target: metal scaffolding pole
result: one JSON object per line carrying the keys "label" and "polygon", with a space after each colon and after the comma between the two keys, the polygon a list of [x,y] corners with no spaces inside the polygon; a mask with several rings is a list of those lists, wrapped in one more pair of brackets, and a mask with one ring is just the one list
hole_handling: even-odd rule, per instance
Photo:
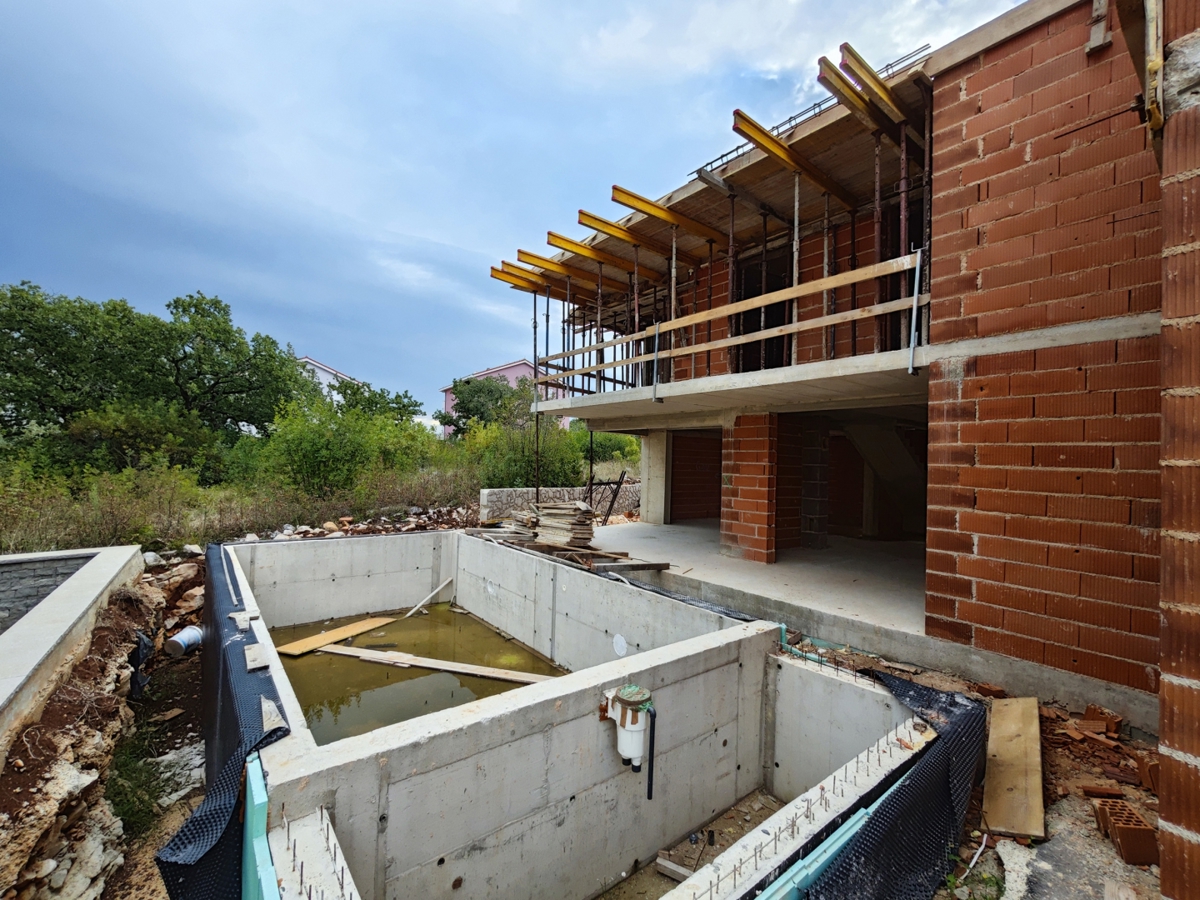
{"label": "metal scaffolding pole", "polygon": [[[800,199],[800,173],[796,170],[793,174],[793,229],[792,252],[792,276],[791,283],[793,287],[800,283],[800,217],[799,213]],[[798,335],[793,334],[789,338],[791,349],[791,364],[795,366],[798,362]],[[798,297],[791,302],[791,322],[798,322],[800,313]]]}

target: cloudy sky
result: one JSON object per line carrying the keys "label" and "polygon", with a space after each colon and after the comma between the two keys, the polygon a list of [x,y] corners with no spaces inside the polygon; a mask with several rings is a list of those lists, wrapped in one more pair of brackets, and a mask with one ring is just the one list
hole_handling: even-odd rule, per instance
{"label": "cloudy sky", "polygon": [[690,171],[739,142],[730,130],[731,110],[739,106],[765,123],[780,121],[824,95],[815,80],[816,59],[847,39],[877,67],[927,42],[936,47],[1016,4],[1011,0],[770,0],[553,3],[531,0],[384,2],[76,2],[3,0],[0,55],[0,282],[33,281],[50,291],[96,299],[120,297],[157,314],[171,297],[199,290],[225,298],[246,330],[267,332],[305,354],[377,385],[410,390],[429,407],[440,402],[439,388],[458,375],[530,354],[529,298],[488,278],[488,267],[520,246],[538,252],[549,227],[578,237],[577,208],[620,217],[608,194],[614,181],[654,197],[684,183]]}

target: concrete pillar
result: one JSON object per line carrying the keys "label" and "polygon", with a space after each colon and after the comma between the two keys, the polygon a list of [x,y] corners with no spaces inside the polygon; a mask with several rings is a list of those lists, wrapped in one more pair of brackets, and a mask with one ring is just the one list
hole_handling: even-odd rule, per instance
{"label": "concrete pillar", "polygon": [[801,429],[802,481],[800,520],[800,543],[802,547],[821,549],[828,547],[828,529],[829,425],[826,419],[819,417],[805,418]]}
{"label": "concrete pillar", "polygon": [[1163,618],[1160,643],[1161,879],[1162,896],[1171,900],[1200,897],[1200,734],[1196,711],[1200,709],[1200,592],[1195,588],[1200,571],[1200,216],[1200,97],[1193,88],[1200,65],[1200,9],[1194,0],[1165,0],[1163,38],[1166,53],[1162,153],[1162,417],[1162,511],[1160,603]]}
{"label": "concrete pillar", "polygon": [[778,415],[774,414],[737,416],[732,428],[725,429],[723,436],[722,471],[721,554],[772,564],[776,558],[777,477],[778,469]]}
{"label": "concrete pillar", "polygon": [[650,524],[670,524],[671,434],[664,429],[650,432],[642,438],[641,467],[641,520]]}

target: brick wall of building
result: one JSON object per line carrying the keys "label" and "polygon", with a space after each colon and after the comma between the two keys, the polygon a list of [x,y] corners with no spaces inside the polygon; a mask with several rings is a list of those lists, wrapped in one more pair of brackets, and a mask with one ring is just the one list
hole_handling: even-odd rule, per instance
{"label": "brick wall of building", "polygon": [[720,431],[708,432],[681,432],[672,433],[671,455],[670,517],[672,522],[692,519],[719,518],[721,509],[722,436]]}
{"label": "brick wall of building", "polygon": [[936,78],[935,84],[931,341],[935,342],[1004,333],[1159,309],[1161,301],[1159,255],[1161,248],[1159,173],[1137,113],[1127,109],[1141,89],[1115,15],[1110,15],[1113,46],[1089,57],[1084,51],[1092,7],[1083,3]]}
{"label": "brick wall of building", "polygon": [[[1200,890],[1200,715],[1200,596],[1195,585],[1200,574],[1200,223],[1195,212],[1200,206],[1200,106],[1175,109],[1165,123],[1163,135],[1164,225],[1162,353],[1163,479],[1162,587],[1159,599],[1163,614],[1160,710],[1160,757],[1162,761],[1160,828],[1163,897],[1172,900],[1195,897]],[[1196,64],[1200,27],[1200,7],[1192,0],[1167,0],[1164,11],[1164,43],[1177,49],[1167,60],[1167,83],[1188,84],[1187,66]]]}
{"label": "brick wall of building", "polygon": [[[1160,379],[1158,338],[1137,338],[949,361],[930,367],[929,500],[927,544],[927,633],[1154,692],[1158,685]],[[1090,57],[1085,52],[1092,7],[1083,3],[940,76],[935,82],[931,341],[984,337],[1157,310],[1161,306],[1159,173],[1137,113],[1123,111],[1141,90],[1115,16],[1110,16],[1114,44]]]}
{"label": "brick wall of building", "polygon": [[778,453],[778,414],[760,414],[738,416],[732,428],[724,429],[722,455],[722,478],[720,538],[723,552],[758,562],[773,563],[776,555],[776,484]]}
{"label": "brick wall of building", "polygon": [[1157,336],[991,356],[934,365],[930,371],[930,447],[927,548],[927,633],[1149,691],[1157,690],[1160,475],[1159,344]]}
{"label": "brick wall of building", "polygon": [[801,511],[803,492],[802,416],[795,414],[779,414],[777,428],[777,486],[776,549],[801,546]]}

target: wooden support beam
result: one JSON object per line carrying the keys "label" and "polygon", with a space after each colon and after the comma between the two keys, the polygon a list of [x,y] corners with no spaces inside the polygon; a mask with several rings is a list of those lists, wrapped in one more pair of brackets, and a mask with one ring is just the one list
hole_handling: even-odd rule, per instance
{"label": "wooden support beam", "polygon": [[[594,288],[597,281],[597,273],[565,264],[549,258],[523,250],[518,250],[517,255],[518,261],[566,277],[571,277],[573,281],[572,290],[576,289],[576,282],[588,285]],[[604,278],[603,283],[605,288],[617,291],[628,291],[628,283],[609,278]]]}
{"label": "wooden support beam", "polygon": [[[911,298],[903,298],[876,305],[867,306],[752,332],[745,333],[692,346],[686,346],[660,350],[658,354],[650,353],[614,362],[607,362],[581,368],[564,371],[553,377],[584,374],[621,365],[693,355],[807,331],[822,329],[837,325],[896,312],[911,311],[913,304]],[[918,308],[928,307],[931,296],[927,294],[918,299]],[[546,376],[538,379],[537,384],[546,382]],[[725,312],[726,307],[717,307],[719,311]],[[670,322],[671,327],[682,327]],[[742,304],[735,304],[735,311]]]}
{"label": "wooden support beam", "polygon": [[556,676],[534,674],[492,667],[422,657],[399,651],[379,651],[331,644],[320,647],[321,652],[353,657],[366,661],[407,668],[416,667],[526,684],[531,684],[549,680]]}
{"label": "wooden support beam", "polygon": [[[581,209],[578,218],[579,224],[601,233],[647,250],[670,261],[671,251],[669,244],[663,244],[638,234],[626,227]],[[677,249],[676,254],[679,262],[690,268],[698,269],[702,263],[699,258]]]}
{"label": "wooden support beam", "polygon": [[[552,246],[592,260],[605,265],[610,265],[620,270],[632,273],[634,266],[633,261],[597,249],[554,232],[548,232],[548,243]],[[639,265],[639,276],[655,283],[661,283],[665,280],[662,275]],[[621,290],[628,291],[628,284],[623,284]]]}
{"label": "wooden support beam", "polygon": [[734,118],[733,130],[789,170],[798,171],[824,192],[828,193],[848,209],[855,209],[859,204],[853,195],[816,166],[738,108],[733,112]]}
{"label": "wooden support beam", "polygon": [[727,237],[724,232],[670,209],[663,205],[614,184],[612,190],[612,201],[649,216],[676,226],[696,236],[722,244],[726,241]]}

